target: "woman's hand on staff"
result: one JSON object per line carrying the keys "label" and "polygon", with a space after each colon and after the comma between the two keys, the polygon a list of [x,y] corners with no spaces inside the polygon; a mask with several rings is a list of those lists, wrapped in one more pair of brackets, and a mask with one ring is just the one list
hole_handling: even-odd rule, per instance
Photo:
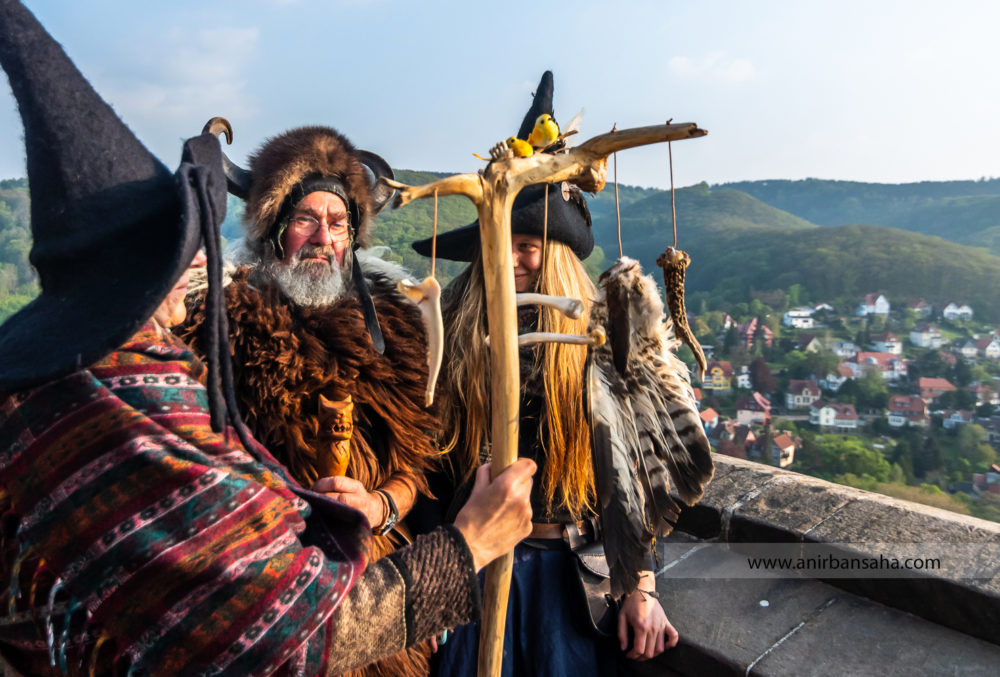
{"label": "woman's hand on staff", "polygon": [[374,529],[385,523],[386,516],[385,507],[381,499],[374,492],[369,493],[359,481],[345,476],[319,478],[312,486],[310,490],[325,494],[330,498],[361,511]]}
{"label": "woman's hand on staff", "polygon": [[454,524],[462,533],[473,556],[475,569],[479,570],[494,559],[509,551],[531,532],[531,516],[530,495],[533,475],[538,467],[531,459],[522,458],[517,460],[494,479],[490,480],[490,466],[486,463],[478,469],[469,499],[458,513]]}
{"label": "woman's hand on staff", "polygon": [[[628,651],[627,658],[643,661],[655,657],[667,649],[676,646],[679,637],[677,631],[669,621],[655,593],[655,580],[652,572],[640,572],[639,588],[627,596],[618,615],[618,634],[621,650]],[[629,651],[628,631],[631,627],[633,638],[632,647]]]}

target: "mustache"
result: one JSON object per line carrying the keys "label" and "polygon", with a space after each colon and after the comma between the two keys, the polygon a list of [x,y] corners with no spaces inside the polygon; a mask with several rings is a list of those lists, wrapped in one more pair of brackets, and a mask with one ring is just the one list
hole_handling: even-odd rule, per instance
{"label": "mustache", "polygon": [[320,246],[304,244],[297,253],[295,258],[299,261],[312,257],[324,257],[333,262],[336,258],[336,251],[330,246]]}

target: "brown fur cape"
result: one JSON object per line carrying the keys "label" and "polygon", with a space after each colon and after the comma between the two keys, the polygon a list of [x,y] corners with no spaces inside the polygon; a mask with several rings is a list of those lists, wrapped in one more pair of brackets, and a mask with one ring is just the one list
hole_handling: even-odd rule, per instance
{"label": "brown fur cape", "polygon": [[[289,470],[294,478],[307,487],[318,477],[312,461],[316,449],[328,448],[319,402],[320,393],[333,400],[349,392],[355,403],[355,426],[347,475],[360,481],[370,492],[393,475],[405,475],[425,494],[429,493],[425,473],[438,459],[433,435],[440,425],[436,414],[423,408],[427,375],[425,335],[417,307],[396,292],[390,280],[377,274],[368,276],[386,346],[383,356],[373,349],[357,299],[350,295],[322,308],[299,307],[284,295],[276,285],[251,279],[250,268],[240,267],[225,290],[236,391],[243,417],[252,432]],[[371,676],[415,676],[428,674],[429,650],[419,645],[352,674]],[[197,351],[204,352],[200,329],[205,319],[202,299],[198,299],[178,333]],[[380,558],[394,549],[388,538],[374,536],[372,558]]]}

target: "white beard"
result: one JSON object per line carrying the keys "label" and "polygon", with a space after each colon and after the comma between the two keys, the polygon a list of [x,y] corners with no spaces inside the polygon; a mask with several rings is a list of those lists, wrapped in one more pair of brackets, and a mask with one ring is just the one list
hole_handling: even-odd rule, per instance
{"label": "white beard", "polygon": [[315,248],[306,245],[292,257],[286,261],[275,260],[262,262],[262,267],[287,296],[298,305],[310,307],[330,305],[351,291],[347,284],[351,277],[351,250],[345,250],[343,265],[338,267],[335,256],[328,261],[302,260],[303,253],[307,255]]}

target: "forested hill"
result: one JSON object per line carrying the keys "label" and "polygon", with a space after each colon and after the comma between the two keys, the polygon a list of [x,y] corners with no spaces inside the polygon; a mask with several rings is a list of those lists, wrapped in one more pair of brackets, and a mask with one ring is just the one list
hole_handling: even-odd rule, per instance
{"label": "forested hill", "polygon": [[716,188],[739,190],[775,207],[789,212],[818,225],[831,226],[862,224],[889,226],[942,237],[960,243],[987,248],[995,254],[1000,254],[1000,179],[984,179],[977,181],[924,182],[903,184],[881,184],[810,179],[795,181],[779,180],[727,183]]}
{"label": "forested hill", "polygon": [[[702,184],[677,190],[678,246],[692,254],[687,287],[695,299],[708,297],[731,303],[749,301],[754,293],[787,291],[791,285],[800,285],[804,299],[852,305],[865,293],[880,291],[894,300],[921,297],[932,303],[968,302],[982,319],[1000,321],[1000,258],[982,249],[877,224],[869,226],[820,227],[802,216],[810,200],[795,195],[796,186],[807,194],[822,194],[820,188],[847,189],[874,216],[879,195],[898,187],[845,182],[808,181],[739,183],[748,190]],[[26,258],[30,244],[27,189],[24,180],[0,182],[0,322],[37,293],[37,283]],[[1000,181],[912,184],[913,193],[901,190],[895,199],[898,204],[924,204],[910,209],[911,223],[947,222],[955,233],[961,226],[983,238],[989,229],[975,230],[969,216],[978,209],[985,219],[997,216],[983,202],[1000,199]],[[672,242],[670,191],[620,186],[623,249],[659,279],[655,258]],[[376,243],[390,247],[389,257],[406,264],[417,275],[427,274],[429,261],[413,253],[409,243],[432,234],[433,200],[426,199],[380,214],[376,228]],[[595,276],[617,257],[618,247],[613,184],[589,199],[598,249],[586,264]],[[475,209],[465,197],[440,198],[438,229],[443,232],[475,220]],[[231,197],[223,233],[229,240],[241,233],[242,203]],[[771,189],[765,184],[781,184],[768,199],[787,202],[801,212],[796,216],[750,194],[755,190],[762,193]],[[442,175],[397,169],[397,179],[410,185],[425,183]],[[443,282],[456,274],[463,264],[439,261],[437,273]],[[885,214],[903,212],[883,207]],[[928,189],[922,198],[917,185]],[[959,196],[977,189],[980,194]]]}
{"label": "forested hill", "polygon": [[[795,283],[805,289],[809,299],[853,306],[865,294],[878,291],[900,300],[918,297],[941,305],[953,300],[969,303],[983,319],[1000,320],[1000,258],[982,249],[898,229],[875,226],[848,226],[824,229],[768,205],[741,191],[700,185],[676,191],[679,247],[691,253],[692,263],[687,272],[688,289],[732,302],[748,301],[751,293],[786,290]],[[622,238],[624,254],[637,258],[646,270],[659,275],[654,259],[673,241],[669,191],[647,191],[645,196],[622,207]],[[613,186],[591,201],[595,218],[595,237],[610,258],[617,254]]]}

